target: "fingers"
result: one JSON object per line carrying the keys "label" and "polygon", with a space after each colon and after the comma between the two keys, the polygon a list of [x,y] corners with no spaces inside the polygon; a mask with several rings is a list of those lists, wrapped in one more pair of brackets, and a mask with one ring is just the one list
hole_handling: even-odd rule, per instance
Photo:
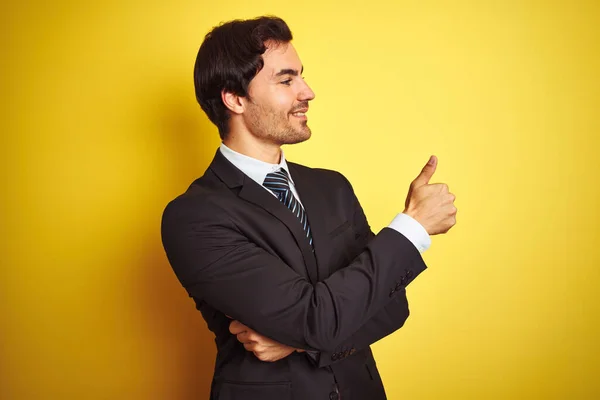
{"label": "fingers", "polygon": [[229,330],[243,346],[248,352],[251,352],[261,361],[273,362],[281,359],[296,351],[300,352],[304,350],[294,348],[278,343],[271,339],[261,335],[238,321],[233,320],[229,326]]}
{"label": "fingers", "polygon": [[244,348],[249,352],[252,352],[256,357],[262,361],[268,361],[269,359],[269,355],[266,347],[262,345],[259,343],[251,341],[251,342],[242,343]]}
{"label": "fingers", "polygon": [[445,183],[432,183],[434,184],[429,184],[425,187],[424,187],[419,190],[429,194],[442,193],[442,194],[449,193],[449,186]]}
{"label": "fingers", "polygon": [[270,339],[261,335],[249,328],[245,327],[247,329],[235,335],[237,340],[245,346],[253,346],[251,351],[257,351],[257,347],[259,347],[261,351],[265,349],[270,346],[274,346],[277,344]]}
{"label": "fingers", "polygon": [[243,346],[247,351],[255,353],[257,356],[262,353],[265,349],[264,345],[255,340],[255,336],[254,332],[243,332],[236,335],[237,339]]}
{"label": "fingers", "polygon": [[270,346],[278,344],[270,339],[260,334],[248,327],[244,325],[238,321],[233,321],[230,323],[229,330],[231,334],[236,335],[237,340],[242,343],[254,342],[262,345],[260,346]]}
{"label": "fingers", "polygon": [[456,207],[452,202],[452,204],[449,211],[449,215],[453,216],[455,221],[456,218],[455,217],[458,211]]}
{"label": "fingers", "polygon": [[274,362],[282,359],[288,356],[293,353],[296,349],[286,346],[275,348],[264,347],[256,343],[252,342],[250,343],[244,344],[244,348],[249,352],[252,352],[256,358],[257,358],[261,361],[268,362]]}
{"label": "fingers", "polygon": [[434,184],[430,184],[426,186],[419,189],[419,196],[434,196],[440,200],[440,202],[444,204],[449,203],[453,203],[456,199],[456,195],[450,192],[447,184],[443,183],[438,183]]}
{"label": "fingers", "polygon": [[436,156],[432,155],[429,160],[415,180],[412,182],[411,186],[415,187],[419,187],[428,184],[431,178],[435,172],[437,167],[437,161],[438,161]]}
{"label": "fingers", "polygon": [[270,356],[266,353],[264,348],[259,344],[255,342],[249,342],[247,343],[243,343],[244,348],[249,352],[253,353],[255,357],[262,361],[271,361]]}
{"label": "fingers", "polygon": [[455,196],[452,194],[447,194],[447,199],[443,208],[445,212],[446,216],[444,223],[445,224],[445,228],[441,230],[441,233],[447,233],[450,229],[456,225],[456,221],[457,209],[455,205],[453,204]]}
{"label": "fingers", "polygon": [[247,351],[252,351],[263,350],[269,344],[264,341],[262,337],[255,332],[251,330],[247,331],[244,331],[236,335],[236,339],[243,344]]}
{"label": "fingers", "polygon": [[248,351],[251,352],[259,352],[257,348],[258,348],[258,344],[255,342],[246,342],[248,343],[243,343],[244,348]]}
{"label": "fingers", "polygon": [[304,351],[300,349],[297,349],[268,340],[265,341],[266,338],[255,332],[251,331],[252,332],[244,332],[237,335],[237,339],[241,342],[245,350],[254,354],[259,360],[267,362],[274,362],[286,357],[295,351],[300,352]]}
{"label": "fingers", "polygon": [[236,335],[244,331],[246,331],[250,329],[237,320],[235,320],[230,323],[229,328],[230,333],[234,335]]}
{"label": "fingers", "polygon": [[236,335],[238,341],[242,343],[253,342],[258,342],[259,337],[258,336],[254,331],[244,331]]}

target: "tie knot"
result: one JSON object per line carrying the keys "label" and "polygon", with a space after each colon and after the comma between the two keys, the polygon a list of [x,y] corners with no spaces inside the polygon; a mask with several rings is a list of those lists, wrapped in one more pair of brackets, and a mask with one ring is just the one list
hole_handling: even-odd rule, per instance
{"label": "tie knot", "polygon": [[263,183],[266,188],[273,191],[277,194],[284,194],[290,188],[289,183],[289,177],[286,171],[280,168],[280,169],[274,172],[267,174]]}

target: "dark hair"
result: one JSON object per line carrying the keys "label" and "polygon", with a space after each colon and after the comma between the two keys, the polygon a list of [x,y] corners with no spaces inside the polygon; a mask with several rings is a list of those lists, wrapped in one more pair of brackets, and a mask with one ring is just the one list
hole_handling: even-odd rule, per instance
{"label": "dark hair", "polygon": [[213,123],[217,126],[220,135],[223,140],[229,132],[229,111],[223,103],[221,96],[222,91],[230,92],[242,97],[247,95],[249,83],[264,66],[262,55],[266,50],[265,42],[286,43],[292,41],[292,34],[288,26],[280,17],[263,16],[254,19],[246,20],[235,20],[224,23],[212,29],[206,36],[199,49],[194,68],[194,80],[196,97],[201,107]]}

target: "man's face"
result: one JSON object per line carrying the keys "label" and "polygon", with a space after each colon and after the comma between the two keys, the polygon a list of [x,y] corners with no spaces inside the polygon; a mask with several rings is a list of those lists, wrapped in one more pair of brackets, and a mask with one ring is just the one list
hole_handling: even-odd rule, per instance
{"label": "man's face", "polygon": [[311,130],[307,125],[307,118],[305,114],[308,110],[308,102],[316,97],[301,75],[303,68],[297,53],[291,43],[283,43],[267,45],[267,50],[263,55],[264,67],[253,79],[249,85],[248,94],[244,119],[249,130],[256,137],[278,145],[300,143],[311,137]]}

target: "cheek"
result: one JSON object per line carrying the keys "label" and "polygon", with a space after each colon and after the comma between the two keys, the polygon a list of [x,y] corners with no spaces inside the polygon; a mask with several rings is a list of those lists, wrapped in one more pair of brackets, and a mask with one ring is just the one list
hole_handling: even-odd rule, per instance
{"label": "cheek", "polygon": [[294,102],[295,97],[289,93],[283,92],[277,92],[272,98],[274,107],[278,109],[287,114],[292,109]]}

